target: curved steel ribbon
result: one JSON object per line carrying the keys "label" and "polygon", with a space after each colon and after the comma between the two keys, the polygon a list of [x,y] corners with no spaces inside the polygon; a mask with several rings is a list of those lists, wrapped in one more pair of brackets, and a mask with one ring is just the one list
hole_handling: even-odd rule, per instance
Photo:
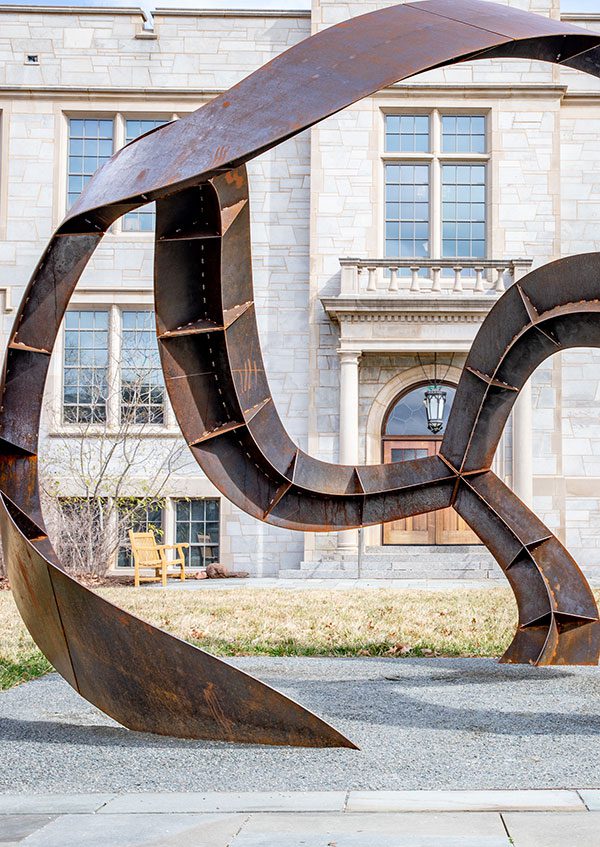
{"label": "curved steel ribbon", "polygon": [[298,745],[354,745],[305,709],[224,662],[141,621],[98,597],[64,573],[46,534],[39,499],[36,456],[42,395],[53,345],[73,289],[107,228],[120,216],[152,200],[158,201],[155,268],[157,328],[167,386],[182,430],[202,468],[225,495],[249,514],[279,526],[320,531],[374,524],[453,505],[482,538],[506,572],[519,604],[519,630],[503,660],[539,663],[597,663],[600,646],[600,626],[594,597],[576,564],[552,533],[490,472],[491,459],[517,393],[539,362],[558,350],[585,344],[598,345],[599,255],[571,258],[535,272],[503,295],[483,325],[465,367],[440,456],[396,465],[349,467],[327,464],[307,456],[291,442],[274,408],[262,361],[253,303],[247,178],[244,163],[315,123],[383,87],[425,70],[467,60],[504,56],[537,59],[563,64],[600,76],[600,34],[479,0],[429,0],[383,9],[329,28],[298,44],[195,113],[146,135],[122,149],[97,173],[53,237],[28,286],[11,335],[5,360],[0,415],[0,526],[14,597],[33,638],[56,668],[84,697],[130,728],[177,736]]}

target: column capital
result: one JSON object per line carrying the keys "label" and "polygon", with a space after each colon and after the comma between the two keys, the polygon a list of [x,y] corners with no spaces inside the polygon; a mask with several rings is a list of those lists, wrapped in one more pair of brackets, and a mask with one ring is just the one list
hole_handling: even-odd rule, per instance
{"label": "column capital", "polygon": [[337,352],[340,358],[340,362],[343,364],[358,364],[359,361],[362,355],[362,351],[341,349],[338,349]]}

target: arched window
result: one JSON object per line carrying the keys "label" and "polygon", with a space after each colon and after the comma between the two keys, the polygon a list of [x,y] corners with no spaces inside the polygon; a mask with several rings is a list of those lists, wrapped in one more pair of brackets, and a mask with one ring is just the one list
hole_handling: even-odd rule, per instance
{"label": "arched window", "polygon": [[[427,419],[424,401],[424,394],[430,382],[425,382],[397,398],[391,407],[384,424],[383,435],[397,437],[411,436],[428,437],[434,437],[433,433],[427,428]],[[442,382],[442,384],[447,394],[443,420],[444,422],[443,428],[436,437],[441,438],[445,430],[456,392],[456,387]]]}

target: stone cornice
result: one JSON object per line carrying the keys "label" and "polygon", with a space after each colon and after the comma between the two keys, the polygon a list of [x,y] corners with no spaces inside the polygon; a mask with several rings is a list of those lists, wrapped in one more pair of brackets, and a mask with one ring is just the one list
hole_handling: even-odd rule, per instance
{"label": "stone cornice", "polygon": [[564,84],[554,84],[518,83],[509,85],[476,83],[470,84],[433,84],[429,83],[423,84],[414,81],[410,83],[398,83],[383,89],[374,96],[379,99],[388,99],[401,94],[411,98],[450,97],[464,96],[473,99],[520,98],[524,96],[547,99],[551,98],[560,99],[564,97],[568,90],[568,86]]}
{"label": "stone cornice", "polygon": [[[148,101],[164,99],[175,99],[184,101],[213,98],[225,92],[224,88],[211,87],[191,89],[171,88],[100,86],[66,86],[0,85],[0,96],[9,96],[15,98],[24,99],[34,96],[38,98],[63,98],[105,100],[113,100],[117,98],[126,98],[131,100]],[[374,96],[378,98],[394,96],[401,92],[411,98],[442,97],[456,98],[457,93],[483,99],[513,96],[515,98],[525,95],[529,97],[567,99],[600,96],[600,92],[590,93],[569,92],[567,86],[562,85],[548,86],[468,86],[410,85],[385,89]]]}
{"label": "stone cornice", "polygon": [[374,297],[365,296],[355,297],[321,297],[323,308],[331,319],[338,323],[410,322],[411,323],[481,323],[497,300],[496,297],[483,295],[479,296],[462,295],[437,297],[416,295],[409,297],[384,296]]}
{"label": "stone cornice", "polygon": [[345,324],[350,323],[470,323],[481,323],[484,319],[486,315],[472,314],[458,314],[438,313],[434,314],[418,313],[407,313],[403,314],[389,313],[372,313],[367,315],[359,314],[344,315],[338,316],[338,321]]}
{"label": "stone cornice", "polygon": [[572,12],[574,13],[564,13],[560,16],[562,21],[595,22],[600,22],[600,13],[590,12],[582,12],[578,13]]}
{"label": "stone cornice", "polygon": [[588,103],[597,103],[600,98],[600,89],[596,91],[573,91],[568,93],[564,99],[564,105],[584,105]]}
{"label": "stone cornice", "polygon": [[140,7],[103,7],[99,5],[97,7],[89,6],[86,7],[66,4],[63,6],[50,6],[21,4],[4,5],[0,6],[0,14],[55,15],[71,15],[75,14],[90,15],[114,15],[134,17],[138,18],[142,16]]}
{"label": "stone cornice", "polygon": [[93,86],[87,87],[65,86],[34,86],[28,85],[22,86],[0,85],[0,98],[5,97],[16,99],[28,99],[34,97],[38,99],[71,99],[88,100],[96,102],[113,101],[124,99],[143,102],[149,104],[153,101],[171,100],[194,101],[212,99],[227,89],[207,88],[190,89],[172,88],[146,88]]}
{"label": "stone cornice", "polygon": [[277,18],[286,18],[311,19],[311,10],[300,10],[252,9],[238,10],[226,9],[218,10],[172,9],[159,8],[154,13],[154,18],[167,17],[187,16],[198,17],[206,17]]}
{"label": "stone cornice", "polygon": [[[126,99],[146,102],[166,100],[196,101],[200,99],[208,100],[223,93],[228,89],[213,87],[190,88],[152,87],[86,86],[38,86],[28,85],[0,85],[0,97],[4,96],[16,99],[27,99],[32,97],[46,99],[66,98],[99,101],[113,101],[117,99]],[[570,91],[566,85],[544,86],[465,86],[413,85],[395,87],[384,90],[373,96],[378,98],[396,96],[401,92],[411,99],[435,97],[445,97],[456,99],[457,94],[482,99],[496,99],[500,97],[511,97],[516,98],[524,96],[545,99],[551,97],[568,101],[600,98],[600,92],[590,92]]]}
{"label": "stone cornice", "polygon": [[[294,18],[311,19],[311,12],[307,10],[246,9],[242,10],[224,9],[169,9],[160,7],[153,11],[153,18],[186,17],[235,18]],[[64,6],[12,5],[0,5],[0,14],[13,14],[18,13],[30,15],[74,15],[93,15],[141,17],[141,11],[139,6],[126,7],[94,6],[83,7],[66,3]]]}

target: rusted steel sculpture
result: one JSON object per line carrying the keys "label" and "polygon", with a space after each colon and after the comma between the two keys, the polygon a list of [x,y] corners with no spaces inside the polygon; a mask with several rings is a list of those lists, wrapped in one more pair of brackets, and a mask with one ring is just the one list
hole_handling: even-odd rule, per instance
{"label": "rusted steel sculpture", "polygon": [[502,660],[537,664],[598,663],[600,626],[596,604],[582,573],[558,540],[490,470],[494,451],[519,390],[539,363],[559,350],[582,345],[600,346],[600,253],[563,260],[531,274],[504,294],[488,316],[469,355],[439,456],[394,465],[353,467],[325,464],[301,452],[288,437],[272,401],[261,356],[252,289],[247,161],[378,89],[431,68],[486,57],[516,57],[550,61],[600,76],[600,34],[495,4],[473,0],[431,0],[382,9],[325,30],[295,46],[193,114],[145,135],[118,152],[96,175],[55,234],[34,273],[18,313],[6,356],[0,414],[0,524],[10,579],[18,607],[35,641],[63,677],[86,698],[129,728],[168,735],[261,743],[353,747],[347,739],[302,707],[226,663],[127,614],[80,585],[63,571],[45,531],[39,500],[36,457],[42,395],[54,341],[76,283],[108,227],[124,213],[157,200],[155,279],[157,330],[168,391],[185,438],[204,471],[226,497],[257,519],[297,530],[323,531],[370,525],[453,505],[495,555],[516,594],[519,610],[519,630]]}

